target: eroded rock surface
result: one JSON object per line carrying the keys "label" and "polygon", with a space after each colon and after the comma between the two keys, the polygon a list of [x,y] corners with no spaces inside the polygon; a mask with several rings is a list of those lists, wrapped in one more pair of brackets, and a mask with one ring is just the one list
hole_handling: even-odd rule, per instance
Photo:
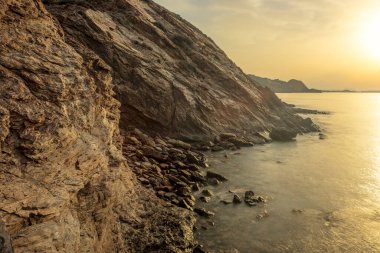
{"label": "eroded rock surface", "polygon": [[[204,163],[203,157],[188,143],[177,139],[204,140],[196,149],[213,150],[234,149],[268,141],[260,131],[284,127],[299,132],[313,130],[312,122],[296,116],[269,90],[257,87],[247,77],[207,36],[181,18],[149,0],[113,0],[109,1],[91,0],[0,0],[0,224],[5,223],[6,238],[11,237],[15,252],[191,252],[194,245],[192,229],[194,219],[192,214],[158,198],[169,200],[180,206],[190,209],[193,200],[189,186],[199,191],[198,182],[205,180],[195,172]],[[146,131],[176,138],[154,139],[125,134],[124,143],[119,132],[119,125],[124,131],[137,127]],[[209,142],[221,133],[232,133],[226,138]],[[152,170],[149,178],[145,171],[148,167]],[[174,193],[164,187],[174,186]],[[155,190],[145,189],[142,184]]]}
{"label": "eroded rock surface", "polygon": [[119,131],[119,102],[113,98],[111,70],[103,60],[89,50],[79,51],[66,43],[63,30],[47,11],[41,1],[17,0],[0,0],[0,211],[0,221],[4,222],[13,242],[14,252],[188,252],[192,246],[192,216],[187,212],[170,206],[166,207],[153,193],[139,186],[122,155]]}
{"label": "eroded rock surface", "polygon": [[223,132],[244,133],[248,134],[280,127],[291,128],[298,132],[310,130],[314,127],[303,122],[302,118],[296,116],[268,89],[255,85],[226,55],[211,39],[179,16],[170,12],[152,1],[120,0],[102,1],[94,0],[57,3],[48,0],[48,9],[58,20],[65,31],[66,41],[79,51],[92,51],[105,61],[112,69],[117,96],[121,103],[121,128],[135,127],[148,131],[185,139],[202,140],[206,137],[212,137]]}

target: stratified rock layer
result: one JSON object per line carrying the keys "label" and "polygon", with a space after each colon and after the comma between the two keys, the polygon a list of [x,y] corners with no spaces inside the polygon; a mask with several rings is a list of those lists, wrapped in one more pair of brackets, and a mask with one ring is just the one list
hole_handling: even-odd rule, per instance
{"label": "stratified rock layer", "polygon": [[185,139],[202,140],[206,137],[212,137],[222,132],[249,133],[281,127],[291,128],[299,132],[311,130],[312,126],[304,124],[301,118],[291,113],[271,91],[253,84],[249,78],[240,70],[212,40],[186,21],[151,1],[125,0],[98,1],[74,1],[62,1],[47,1],[49,10],[58,20],[65,31],[66,41],[79,51],[92,51],[104,60],[112,69],[117,96],[121,103],[121,128],[137,127],[145,131],[159,133]]}
{"label": "stratified rock layer", "polygon": [[119,121],[119,102],[113,98],[111,69],[99,57],[88,50],[78,51],[64,41],[64,32],[48,12],[40,1],[18,0],[0,0],[0,214],[0,223],[6,224],[6,230],[12,238],[15,252],[188,252],[192,246],[192,217],[186,212],[173,207],[163,207],[164,203],[151,192],[144,189],[135,181],[121,153],[121,142],[118,129]]}

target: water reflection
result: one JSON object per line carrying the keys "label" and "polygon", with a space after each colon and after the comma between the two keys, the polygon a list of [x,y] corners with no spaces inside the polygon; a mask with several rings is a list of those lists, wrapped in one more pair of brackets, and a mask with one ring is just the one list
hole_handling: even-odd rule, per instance
{"label": "water reflection", "polygon": [[[209,226],[203,221],[208,230],[200,230],[200,239],[204,244],[214,248],[225,249],[235,248],[244,253],[259,252],[380,252],[380,204],[380,131],[378,131],[380,122],[380,94],[281,94],[284,101],[308,108],[334,112],[332,115],[316,115],[315,119],[322,127],[327,135],[327,139],[319,141],[318,134],[312,134],[299,137],[296,143],[276,143],[242,150],[240,155],[229,153],[229,159],[225,159],[222,154],[214,155],[212,170],[219,172],[231,180],[224,185],[212,189],[216,194],[212,201],[204,206],[216,212],[215,226]],[[252,190],[268,198],[268,203],[251,209],[244,205],[224,205],[219,202],[224,198],[231,198],[230,190],[243,194],[244,190]],[[257,216],[266,212],[270,216],[258,220]]]}

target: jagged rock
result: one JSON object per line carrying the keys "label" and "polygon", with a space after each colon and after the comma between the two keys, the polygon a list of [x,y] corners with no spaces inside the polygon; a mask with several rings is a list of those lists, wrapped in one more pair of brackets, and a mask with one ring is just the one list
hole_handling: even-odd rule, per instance
{"label": "jagged rock", "polygon": [[265,201],[265,199],[263,197],[259,196],[255,196],[255,193],[252,191],[246,191],[244,200],[247,205],[251,206],[255,206],[259,203],[264,203]]}
{"label": "jagged rock", "polygon": [[235,194],[234,194],[233,198],[233,202],[234,204],[238,204],[242,203],[242,200],[239,195]]}
{"label": "jagged rock", "polygon": [[220,202],[226,205],[230,204],[233,202],[230,200],[223,199],[221,200],[220,201]]}
{"label": "jagged rock", "polygon": [[[147,252],[153,247],[159,252],[187,252],[194,244],[192,229],[194,218],[188,211],[175,207],[164,206],[164,202],[140,185],[127,165],[121,149],[122,140],[119,133],[120,104],[114,97],[112,76],[114,71],[96,54],[88,47],[73,46],[76,42],[70,39],[57,21],[45,8],[40,0],[2,0],[0,6],[0,162],[0,220],[6,224],[15,252]],[[155,143],[149,140],[145,143],[135,135],[140,142],[148,146]],[[128,158],[128,162],[141,161],[136,157]],[[97,1],[85,1],[91,5]]]}
{"label": "jagged rock", "polygon": [[241,138],[233,137],[235,138],[230,138],[228,141],[232,143],[237,147],[250,147],[254,145],[252,142],[245,140]]}
{"label": "jagged rock", "polygon": [[198,245],[194,248],[193,253],[209,253],[207,251],[203,250],[203,246],[202,245]]}
{"label": "jagged rock", "polygon": [[212,199],[210,197],[202,196],[198,199],[201,201],[205,203],[207,203]]}
{"label": "jagged rock", "polygon": [[210,211],[205,210],[207,209],[201,208],[194,208],[194,212],[195,212],[199,215],[203,217],[209,218],[215,215],[216,214]]}
{"label": "jagged rock", "polygon": [[207,181],[209,185],[211,185],[216,186],[220,184],[221,182],[215,178],[208,178]]}
{"label": "jagged rock", "polygon": [[192,153],[193,152],[190,152],[186,153],[186,156],[189,163],[195,164],[199,164],[200,162],[201,161],[197,158],[196,154]]}
{"label": "jagged rock", "polygon": [[210,190],[206,189],[202,191],[202,194],[205,196],[209,197],[213,196],[213,194]]}
{"label": "jagged rock", "polygon": [[[249,132],[276,127],[294,128],[298,131],[307,131],[306,126],[301,124],[303,119],[292,112],[270,91],[256,84],[234,64],[214,42],[196,28],[181,18],[151,1],[117,0],[105,1],[87,0],[77,4],[69,3],[49,4],[48,9],[57,18],[64,30],[66,40],[79,52],[89,49],[104,60],[112,69],[117,96],[122,104],[121,126],[127,128],[136,127],[149,132],[159,132],[172,137],[203,141],[206,136],[211,138],[219,133],[231,131],[231,127],[238,127],[240,132]],[[99,64],[98,68],[103,68],[103,64]]]}
{"label": "jagged rock", "polygon": [[[6,223],[16,252],[148,252],[153,248],[158,252],[172,253],[189,251],[194,245],[192,229],[194,217],[186,210],[170,206],[139,184],[138,177],[155,188],[163,186],[185,187],[192,182],[177,170],[173,164],[168,164],[171,169],[160,172],[157,168],[159,158],[146,155],[138,149],[125,147],[123,152],[119,126],[125,138],[130,129],[137,127],[149,133],[148,135],[137,129],[132,131],[129,144],[149,146],[159,153],[170,147],[191,150],[191,145],[182,141],[165,141],[151,133],[187,140],[204,140],[234,127],[250,132],[277,127],[293,128],[298,132],[313,130],[313,125],[292,113],[273,93],[257,87],[209,38],[187,22],[151,1],[121,0],[44,0],[45,5],[39,0],[3,0],[0,5],[0,150],[0,219]],[[191,211],[192,198],[181,199]],[[181,204],[175,194],[169,198],[176,206]],[[177,154],[178,161],[186,160],[186,155]]]}
{"label": "jagged rock", "polygon": [[221,175],[217,173],[211,171],[207,171],[206,177],[210,179],[216,179],[220,181],[228,181],[228,179]]}

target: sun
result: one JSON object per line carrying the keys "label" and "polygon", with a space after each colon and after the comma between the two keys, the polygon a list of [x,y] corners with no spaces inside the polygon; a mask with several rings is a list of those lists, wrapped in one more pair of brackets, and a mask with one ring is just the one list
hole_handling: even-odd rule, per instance
{"label": "sun", "polygon": [[362,23],[359,29],[359,37],[361,45],[366,54],[370,57],[380,61],[380,13],[377,14],[366,18]]}

